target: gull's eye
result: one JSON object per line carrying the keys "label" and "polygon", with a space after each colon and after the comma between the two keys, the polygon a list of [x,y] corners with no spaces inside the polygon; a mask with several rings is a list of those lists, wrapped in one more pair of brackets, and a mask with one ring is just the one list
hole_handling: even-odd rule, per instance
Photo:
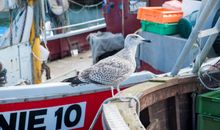
{"label": "gull's eye", "polygon": [[138,36],[134,36],[134,38],[138,38]]}

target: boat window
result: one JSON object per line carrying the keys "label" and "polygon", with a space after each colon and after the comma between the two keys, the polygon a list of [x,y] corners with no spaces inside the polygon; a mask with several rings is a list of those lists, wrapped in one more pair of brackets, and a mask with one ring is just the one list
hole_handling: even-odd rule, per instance
{"label": "boat window", "polygon": [[[19,18],[22,16],[17,16],[21,11],[17,9],[13,9],[12,11],[11,9],[11,14],[8,10],[0,11],[0,48],[2,48],[15,44],[19,43],[19,41],[15,41],[14,39],[12,44],[12,39],[10,38],[13,34],[13,38],[15,34],[16,35],[18,34],[16,33],[20,31],[15,32],[11,31],[10,30],[10,24],[13,22],[14,23],[11,29],[14,30],[19,30],[19,27],[18,27],[20,23]],[[21,12],[20,14],[22,14]],[[10,33],[11,32],[13,33]]]}
{"label": "boat window", "polygon": [[6,47],[10,45],[10,43],[8,42],[4,42],[8,40],[5,40],[9,38],[8,36],[10,35],[7,35],[9,30],[10,24],[10,16],[9,11],[3,11],[5,12],[0,12],[0,49]]}
{"label": "boat window", "polygon": [[6,12],[0,12],[0,37],[3,36],[3,35],[9,27],[9,22],[10,24],[9,19],[9,12],[8,11]]}
{"label": "boat window", "polygon": [[148,5],[148,0],[130,0],[129,3],[129,9],[130,13],[135,14],[137,13],[139,7],[144,7]]}

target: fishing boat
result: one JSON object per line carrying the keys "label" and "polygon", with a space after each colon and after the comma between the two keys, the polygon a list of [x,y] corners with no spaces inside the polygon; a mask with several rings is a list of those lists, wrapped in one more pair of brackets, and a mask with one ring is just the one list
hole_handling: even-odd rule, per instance
{"label": "fishing boat", "polygon": [[[48,130],[59,129],[65,130],[70,129],[84,130],[91,129],[99,130],[106,129],[156,129],[178,129],[182,130],[195,128],[194,111],[193,106],[195,98],[195,92],[203,92],[204,90],[197,79],[196,73],[192,73],[192,67],[190,65],[198,53],[193,49],[189,49],[189,57],[182,56],[187,61],[184,63],[178,63],[180,54],[184,49],[185,44],[193,44],[192,39],[186,39],[175,36],[161,36],[157,34],[141,31],[137,31],[140,27],[140,21],[136,19],[137,8],[144,6],[161,5],[163,1],[123,1],[114,0],[100,1],[96,0],[90,1],[70,0],[68,4],[64,2],[50,1],[34,1],[30,0],[22,4],[18,1],[15,5],[7,9],[12,17],[8,20],[11,24],[10,28],[4,32],[0,38],[0,43],[1,47],[0,52],[0,87],[0,107],[0,129],[7,130],[17,130],[44,129]],[[125,36],[136,31],[140,35],[147,39],[153,43],[148,46],[143,45],[138,49],[139,69],[119,86],[123,91],[116,96],[123,97],[123,100],[111,98],[111,92],[110,87],[93,84],[74,84],[62,82],[66,77],[52,79],[42,83],[42,76],[41,65],[48,60],[53,61],[70,56],[77,51],[77,53],[89,49],[89,45],[86,38],[89,33],[98,31],[109,31],[115,33],[121,33]],[[71,11],[80,15],[84,16],[86,12],[90,11],[92,16],[87,19],[77,19],[77,17],[68,20]],[[163,48],[172,49],[171,46],[176,50],[174,54],[157,52]],[[213,66],[218,63],[219,57],[207,63]],[[97,116],[99,108],[103,108],[103,116]],[[23,7],[16,12],[18,13],[13,14],[14,7]],[[169,47],[164,47],[163,41],[169,41]],[[176,76],[181,67],[190,67],[183,70]],[[203,58],[199,55],[200,61],[204,62]],[[139,3],[138,7],[134,6],[136,2]],[[98,10],[102,9],[104,16]],[[78,75],[71,73],[71,77]],[[165,59],[170,56],[174,59]],[[159,73],[162,75],[157,75],[152,73]],[[69,12],[67,7],[72,8]],[[61,69],[67,67],[65,64]],[[200,65],[194,68],[199,69]],[[104,102],[107,98],[109,102]],[[189,97],[193,95],[192,99]]]}
{"label": "fishing boat", "polygon": [[[88,50],[89,48],[88,42],[86,41],[86,37],[92,32],[100,30],[101,31],[105,31],[106,25],[105,21],[102,15],[100,10],[101,10],[103,2],[101,1],[79,1],[71,0],[70,2],[69,0],[68,10],[62,13],[64,14],[60,15],[56,15],[53,11],[46,11],[51,9],[50,5],[51,5],[49,0],[47,6],[45,13],[46,15],[46,22],[48,26],[46,30],[46,34],[48,34],[45,38],[47,41],[48,48],[50,52],[50,60],[56,60],[71,55],[71,50],[76,48],[79,52],[84,50]],[[78,46],[76,47],[71,47],[73,46]]]}
{"label": "fishing boat", "polygon": [[[96,112],[103,100],[112,95],[109,87],[97,86],[92,84],[74,85],[70,83],[55,82],[42,84],[41,73],[41,63],[47,59],[48,55],[48,49],[50,52],[49,60],[53,60],[67,56],[68,55],[63,53],[70,53],[70,49],[65,50],[58,48],[58,52],[53,50],[57,45],[61,47],[69,46],[70,43],[65,43],[65,40],[77,37],[87,42],[85,38],[91,31],[96,31],[101,29],[105,29],[105,23],[103,18],[89,21],[82,23],[78,23],[74,25],[63,26],[58,26],[54,28],[47,28],[46,25],[46,16],[42,15],[40,18],[41,13],[46,15],[46,4],[45,1],[30,1],[22,3],[15,3],[15,7],[19,7],[18,9],[6,7],[4,9],[9,16],[7,18],[10,24],[1,37],[1,51],[0,49],[1,57],[1,81],[1,92],[0,128],[4,130],[9,129],[49,129],[88,129],[94,117]],[[121,84],[123,90],[133,84],[142,82],[154,77],[154,74],[147,72],[141,72],[135,74],[125,82]],[[70,27],[77,27],[77,30],[61,31]],[[102,129],[101,120],[96,127],[98,129]],[[82,43],[80,43],[80,47],[84,48]],[[45,22],[45,24],[38,24]],[[52,23],[51,20],[48,21]]]}
{"label": "fishing boat", "polygon": [[[140,28],[140,23],[136,18],[136,14],[131,12],[137,11],[137,6],[130,11],[130,5],[125,2],[122,3],[118,1],[80,1],[71,0],[70,2],[69,10],[64,14],[69,16],[69,18],[64,20],[62,16],[55,16],[57,17],[61,17],[60,23],[66,20],[66,23],[61,24],[53,28],[49,28],[47,33],[52,35],[48,35],[46,38],[48,42],[48,48],[50,51],[50,60],[54,60],[62,58],[66,56],[70,56],[71,52],[71,46],[77,44],[79,45],[77,49],[80,51],[89,49],[88,41],[85,40],[89,33],[100,31],[108,31],[114,33],[123,33],[124,36],[135,31]],[[147,2],[139,2],[142,3],[138,6],[145,6]],[[128,30],[127,26],[130,26]],[[54,21],[53,19],[49,21]],[[121,8],[124,7],[124,9]]]}

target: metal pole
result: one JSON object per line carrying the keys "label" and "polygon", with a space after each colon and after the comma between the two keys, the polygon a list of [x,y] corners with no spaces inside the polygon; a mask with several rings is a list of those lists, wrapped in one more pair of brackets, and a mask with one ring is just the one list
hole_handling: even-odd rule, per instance
{"label": "metal pole", "polygon": [[43,38],[44,36],[44,41],[46,48],[47,46],[46,33],[45,24],[46,20],[45,22],[45,11],[44,0],[41,0],[41,6],[42,16],[43,26],[43,30],[42,30],[44,34]]}
{"label": "metal pole", "polygon": [[13,9],[9,9],[10,21],[10,46],[14,45],[13,44],[13,18],[12,13],[13,15],[12,10]]}
{"label": "metal pole", "polygon": [[[198,56],[195,63],[192,71],[193,73],[197,73],[201,65],[201,63],[203,63],[209,52],[214,42],[218,35],[218,33],[216,34],[214,34],[210,36],[209,37],[206,43],[205,44],[204,49],[203,47],[202,51]],[[219,16],[217,23],[216,23],[214,28],[217,28],[215,29],[220,30],[220,18]]]}
{"label": "metal pole", "polygon": [[213,5],[216,5],[217,1],[218,0],[211,0],[208,2],[206,2],[206,4],[200,15],[198,20],[196,24],[187,41],[185,46],[184,46],[183,50],[178,58],[176,63],[173,68],[171,72],[171,75],[174,76],[178,73],[182,66],[183,65],[185,56],[188,54],[193,44],[196,40],[198,36],[199,32],[201,29],[203,25],[207,19],[209,15],[214,8],[213,9]]}
{"label": "metal pole", "polygon": [[92,23],[97,22],[103,21],[106,19],[102,18],[99,18],[101,19],[92,20],[85,22],[74,24],[60,27],[54,28],[53,28],[45,31],[51,31],[55,30],[64,29],[68,28],[75,27],[83,25]]}

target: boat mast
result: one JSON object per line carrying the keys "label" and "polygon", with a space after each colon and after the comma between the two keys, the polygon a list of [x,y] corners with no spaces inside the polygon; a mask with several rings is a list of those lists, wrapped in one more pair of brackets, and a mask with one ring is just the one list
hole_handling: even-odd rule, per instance
{"label": "boat mast", "polygon": [[[32,24],[30,38],[30,43],[32,47],[32,53],[35,55],[32,55],[32,64],[33,68],[32,66],[33,72],[33,83],[37,84],[41,83],[42,79],[40,78],[42,77],[41,74],[41,61],[36,57],[40,57],[40,44],[39,25],[37,25],[37,23],[39,24],[39,15],[40,13],[39,8],[34,8],[34,18],[35,16],[34,20]],[[30,6],[36,7],[34,6],[40,6],[38,1],[29,0],[28,3],[29,7]],[[38,19],[36,19],[37,17]],[[39,27],[36,27],[37,26]]]}

